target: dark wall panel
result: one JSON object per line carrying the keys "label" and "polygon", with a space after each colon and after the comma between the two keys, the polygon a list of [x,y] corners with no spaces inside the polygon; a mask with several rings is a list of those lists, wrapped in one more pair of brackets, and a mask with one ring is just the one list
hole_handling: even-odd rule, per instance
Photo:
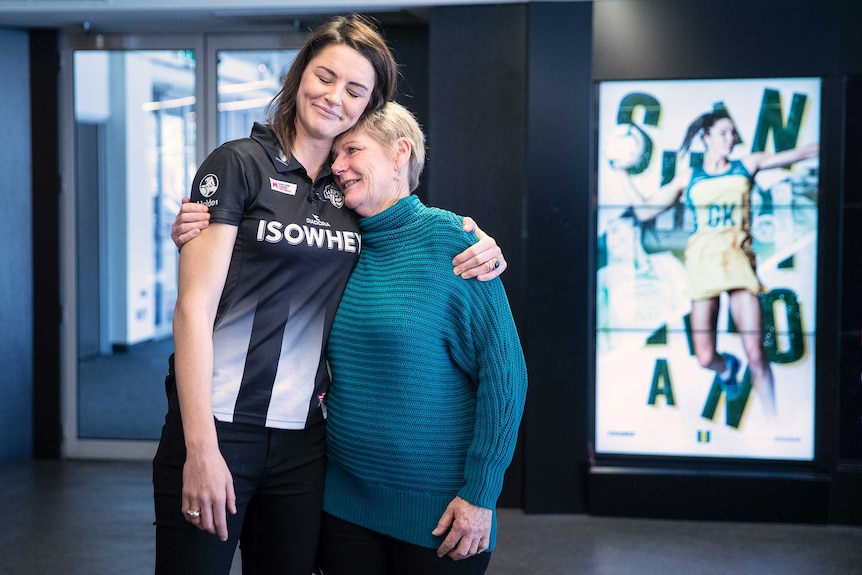
{"label": "dark wall panel", "polygon": [[862,23],[862,3],[855,0],[831,0],[823,6],[828,10],[827,14],[837,22],[837,29],[835,33],[838,39],[837,51],[834,55],[835,68],[839,73],[862,74],[862,41],[860,41],[859,30]]}
{"label": "dark wall panel", "polygon": [[596,79],[637,79],[750,77],[757,76],[793,76],[827,74],[841,71],[841,65],[862,66],[857,32],[853,32],[846,21],[860,14],[856,0],[829,0],[815,3],[810,0],[769,0],[747,1],[731,0],[718,3],[711,0],[613,0],[595,3],[595,41],[594,67]]}
{"label": "dark wall panel", "polygon": [[845,186],[840,265],[842,280],[841,284],[843,304],[840,309],[840,374],[839,391],[837,472],[831,510],[836,523],[862,524],[862,306],[858,305],[862,292],[859,280],[859,271],[862,266],[862,169],[862,75],[852,75],[846,81],[846,105],[843,173]]}
{"label": "dark wall panel", "polygon": [[793,474],[785,476],[777,489],[774,477],[767,474],[742,475],[699,472],[693,469],[685,473],[671,473],[656,471],[646,474],[621,471],[604,472],[598,468],[590,476],[590,512],[598,515],[625,517],[658,517],[677,520],[697,520],[808,523],[827,523],[828,518],[830,483],[826,476],[813,474]]}
{"label": "dark wall panel", "polygon": [[[509,266],[503,280],[522,340],[526,341],[523,298],[524,260],[522,253],[522,204],[525,191],[524,165],[526,122],[525,112],[526,90],[526,9],[523,5],[483,6],[432,8],[430,17],[429,66],[428,160],[426,169],[427,199],[430,204],[473,217],[502,247]],[[522,452],[519,448],[507,474],[500,506],[521,506]],[[534,364],[527,358],[531,386],[537,385],[533,372]]]}
{"label": "dark wall panel", "polygon": [[[428,127],[428,26],[408,26],[391,26],[385,30],[386,39],[394,53],[399,66],[399,79],[397,101],[411,110],[423,128]],[[423,200],[427,199],[428,177],[422,177],[418,188],[415,193]]]}
{"label": "dark wall panel", "polygon": [[526,349],[531,375],[526,424],[526,470],[525,510],[532,513],[585,511],[586,494],[588,390],[593,337],[589,328],[590,306],[590,248],[592,211],[591,112],[592,85],[591,78],[592,7],[591,3],[547,4],[529,5],[529,24],[527,170],[527,245],[525,270],[527,281],[526,320],[527,332]]}
{"label": "dark wall panel", "polygon": [[0,107],[0,173],[4,174],[3,189],[3,208],[0,212],[0,295],[0,366],[0,460],[28,458],[32,455],[32,420],[33,358],[32,330],[33,312],[32,276],[33,266],[32,251],[30,143],[29,61],[28,34],[23,31],[0,30]]}
{"label": "dark wall panel", "polygon": [[32,173],[33,220],[36,231],[33,235],[33,341],[37,343],[35,347],[33,398],[33,455],[38,458],[60,458],[62,435],[60,405],[60,329],[61,322],[60,287],[59,195],[60,191],[59,122],[59,65],[58,32],[50,30],[35,30],[30,32],[30,58],[31,82],[30,107],[32,113],[32,158],[38,158]]}

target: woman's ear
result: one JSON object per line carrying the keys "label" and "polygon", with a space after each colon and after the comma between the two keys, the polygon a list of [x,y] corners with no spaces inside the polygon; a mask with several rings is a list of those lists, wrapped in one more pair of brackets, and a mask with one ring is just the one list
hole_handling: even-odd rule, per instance
{"label": "woman's ear", "polygon": [[395,150],[396,154],[395,159],[395,166],[397,171],[400,171],[408,162],[411,156],[412,151],[412,147],[409,141],[406,138],[402,137],[396,140],[395,145]]}

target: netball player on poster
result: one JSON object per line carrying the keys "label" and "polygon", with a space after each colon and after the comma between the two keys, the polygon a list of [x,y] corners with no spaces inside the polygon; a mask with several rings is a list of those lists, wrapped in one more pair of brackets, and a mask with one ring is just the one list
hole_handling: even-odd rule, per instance
{"label": "netball player on poster", "polygon": [[739,141],[738,130],[725,110],[703,113],[690,124],[679,150],[680,156],[686,156],[695,137],[700,137],[705,150],[701,164],[694,167],[684,160],[673,181],[652,193],[645,193],[637,187],[625,168],[618,168],[629,200],[639,221],[649,220],[673,206],[681,197],[693,214],[694,230],[685,249],[685,264],[688,274],[688,289],[691,300],[691,329],[695,354],[700,366],[715,372],[730,401],[739,395],[740,360],[734,354],[718,352],[717,334],[720,294],[727,292],[731,316],[740,333],[752,383],[767,415],[774,415],[776,411],[773,373],[763,346],[762,317],[759,297],[762,287],[756,273],[756,257],[752,249],[750,208],[755,175],[761,170],[787,167],[818,155],[818,144],[812,144],[775,153],[755,152],[731,160],[731,154]]}

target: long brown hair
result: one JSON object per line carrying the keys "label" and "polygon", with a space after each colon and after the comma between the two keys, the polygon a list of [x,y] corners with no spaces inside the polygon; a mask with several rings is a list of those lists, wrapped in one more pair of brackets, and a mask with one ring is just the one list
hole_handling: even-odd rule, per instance
{"label": "long brown hair", "polygon": [[296,136],[296,100],[302,76],[310,61],[326,47],[330,45],[345,45],[357,51],[371,63],[375,72],[376,80],[365,113],[379,109],[387,102],[395,98],[397,83],[397,64],[375,21],[358,14],[334,17],[321,25],[313,32],[300,50],[285,77],[280,91],[267,106],[266,115],[286,156],[290,157],[294,140]]}

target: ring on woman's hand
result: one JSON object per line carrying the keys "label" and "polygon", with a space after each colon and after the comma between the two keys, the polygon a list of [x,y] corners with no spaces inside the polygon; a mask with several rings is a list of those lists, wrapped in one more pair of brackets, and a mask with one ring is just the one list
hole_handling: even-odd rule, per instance
{"label": "ring on woman's hand", "polygon": [[193,519],[198,518],[201,516],[201,512],[196,510],[195,510],[190,509],[185,512],[188,517]]}
{"label": "ring on woman's hand", "polygon": [[494,258],[494,259],[487,262],[489,267],[488,271],[490,272],[499,267],[500,263],[498,259]]}

